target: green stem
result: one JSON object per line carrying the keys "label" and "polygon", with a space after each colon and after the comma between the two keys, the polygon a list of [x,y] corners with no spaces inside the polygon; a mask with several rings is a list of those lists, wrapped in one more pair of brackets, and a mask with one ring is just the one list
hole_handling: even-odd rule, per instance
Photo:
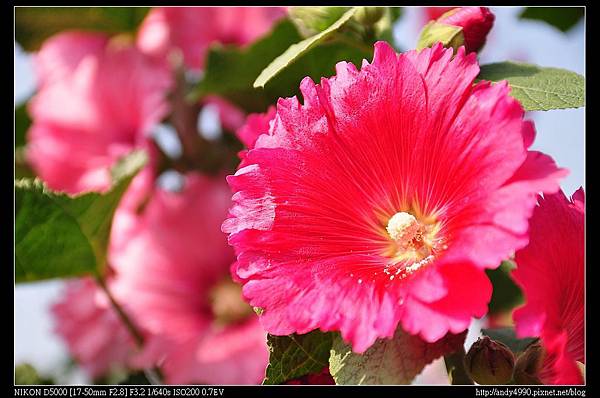
{"label": "green stem", "polygon": [[445,362],[448,375],[453,385],[472,385],[474,384],[468,375],[465,368],[464,363],[464,358],[466,354],[464,348],[462,347],[454,353],[444,357]]}

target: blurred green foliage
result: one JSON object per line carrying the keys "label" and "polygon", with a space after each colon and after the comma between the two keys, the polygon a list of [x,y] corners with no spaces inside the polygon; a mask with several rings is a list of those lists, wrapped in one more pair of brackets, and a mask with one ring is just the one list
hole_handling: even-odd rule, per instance
{"label": "blurred green foliage", "polygon": [[545,22],[564,32],[566,32],[576,25],[584,16],[585,12],[585,7],[526,7],[519,17],[522,19],[537,20]]}
{"label": "blurred green foliage", "polygon": [[264,112],[270,104],[274,104],[279,97],[287,97],[299,94],[299,83],[306,75],[318,81],[322,76],[332,76],[335,72],[334,67],[336,62],[346,60],[359,64],[363,58],[371,58],[372,54],[360,48],[353,47],[343,43],[331,42],[320,44],[299,57],[283,71],[269,81],[263,89],[253,88],[253,83],[259,75],[274,59],[285,51],[289,46],[303,39],[292,22],[286,19],[279,23],[270,33],[247,48],[232,46],[214,46],[210,49],[206,63],[205,76],[195,89],[192,97],[197,98],[211,94],[223,96],[249,112]]}
{"label": "blurred green foliage", "polygon": [[15,39],[26,51],[33,51],[38,49],[46,38],[56,33],[67,30],[83,30],[98,31],[110,33],[134,32],[149,10],[149,7],[15,7]]}
{"label": "blurred green foliage", "polygon": [[16,366],[14,370],[15,376],[15,385],[51,385],[56,383],[50,378],[40,376],[38,372],[31,364],[27,363],[23,363]]}
{"label": "blurred green foliage", "polygon": [[490,280],[493,286],[493,291],[491,300],[488,306],[490,314],[496,314],[508,311],[523,302],[523,297],[521,289],[517,286],[510,276],[510,271],[514,268],[514,264],[509,261],[503,261],[501,266],[493,270],[486,270],[486,273]]}

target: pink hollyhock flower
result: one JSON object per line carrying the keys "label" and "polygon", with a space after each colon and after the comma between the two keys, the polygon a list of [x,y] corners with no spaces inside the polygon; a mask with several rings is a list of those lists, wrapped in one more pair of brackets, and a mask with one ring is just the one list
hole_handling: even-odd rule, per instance
{"label": "pink hollyhock flower", "polygon": [[485,43],[486,38],[492,27],[495,19],[494,14],[486,7],[458,7],[447,12],[437,19],[437,23],[461,27],[464,38],[464,44],[467,52],[476,52],[482,48]]}
{"label": "pink hollyhock flower", "polygon": [[387,43],[378,42],[372,64],[364,61],[360,71],[346,61],[336,64],[337,75],[315,84],[307,77],[300,84],[304,105],[296,98],[278,99],[277,113],[268,133],[260,136],[234,176],[228,176],[234,203],[222,227],[237,253],[236,275],[244,282],[244,295],[251,305],[262,308],[261,322],[268,332],[279,336],[316,330],[339,330],[356,352],[363,352],[379,337],[391,337],[398,326],[433,343],[449,332],[458,333],[466,329],[472,317],[484,316],[492,289],[483,269],[497,267],[503,259],[528,243],[528,222],[539,191],[554,192],[566,170],[558,169],[550,157],[527,149],[535,138],[533,123],[523,120],[524,109],[509,94],[507,82],[492,84],[485,82],[472,84],[479,71],[475,53],[466,55],[463,47],[453,57],[453,50],[438,46],[397,55]]}
{"label": "pink hollyhock flower", "polygon": [[148,344],[136,362],[140,366],[158,362],[168,383],[188,383],[249,384],[262,382],[268,358],[265,334],[251,308],[241,299],[241,289],[229,279],[229,267],[235,256],[219,229],[230,202],[230,192],[223,178],[211,178],[198,174],[188,174],[182,192],[169,192],[158,189],[141,180],[129,189],[115,216],[111,241],[110,260],[116,271],[114,288],[115,296],[127,304],[136,322],[149,333]]}
{"label": "pink hollyhock flower", "polygon": [[203,69],[207,49],[214,43],[245,45],[253,41],[267,32],[275,21],[284,15],[284,10],[279,7],[163,7],[152,9],[142,24],[138,33],[137,45],[143,51],[158,57],[163,58],[176,48],[182,51],[185,65],[192,69]]}
{"label": "pink hollyhock flower", "polygon": [[33,122],[28,134],[28,158],[36,172],[53,189],[76,193],[89,190],[105,190],[110,184],[110,168],[117,159],[137,147],[144,146],[146,141],[145,135],[153,125],[166,115],[168,108],[165,96],[171,84],[170,71],[164,66],[159,65],[142,54],[131,45],[117,40],[109,41],[97,34],[65,33],[49,39],[36,56],[37,76],[43,83],[39,92],[30,102],[29,109]]}
{"label": "pink hollyhock flower", "polygon": [[134,352],[135,348],[134,342],[130,334],[112,308],[108,299],[104,293],[91,278],[83,278],[67,282],[64,294],[60,301],[54,304],[51,309],[55,322],[55,330],[65,341],[73,356],[92,378],[96,378],[105,374],[114,366],[124,366]]}
{"label": "pink hollyhock flower", "polygon": [[532,336],[540,336],[546,352],[540,375],[543,384],[583,384],[583,377],[575,361],[585,363],[584,350],[584,235],[585,204],[584,191],[580,188],[569,201],[562,191],[552,195],[544,195],[535,209],[530,222],[530,242],[526,247],[516,252],[515,257],[517,268],[512,274],[515,280],[523,288],[526,304],[514,313],[517,334],[521,337]]}

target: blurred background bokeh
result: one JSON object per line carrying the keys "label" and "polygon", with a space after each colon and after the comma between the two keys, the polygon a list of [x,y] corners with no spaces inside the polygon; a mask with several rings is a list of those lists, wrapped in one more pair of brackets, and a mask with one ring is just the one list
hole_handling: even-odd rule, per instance
{"label": "blurred background bokeh", "polygon": [[[491,7],[497,19],[486,46],[479,56],[481,64],[507,60],[516,60],[540,65],[564,68],[585,75],[584,18],[564,32],[542,21],[519,18],[523,11],[523,7]],[[70,358],[64,343],[53,331],[53,320],[49,312],[49,306],[56,301],[64,282],[59,280],[15,285],[14,317],[14,364],[28,363],[33,365],[42,376],[53,377],[57,382],[72,383],[83,383],[90,382],[89,378],[73,364],[69,366]],[[530,112],[528,116],[536,122],[537,136],[533,148],[551,155],[559,165],[570,170],[570,174],[562,183],[562,188],[569,195],[581,186],[585,186],[584,166],[585,162],[585,108],[545,112]],[[423,9],[418,7],[405,7],[403,14],[394,27],[394,38],[396,46],[403,49],[414,48],[417,38],[426,18]],[[15,108],[35,92],[36,84],[31,62],[31,55],[26,52],[15,41]],[[444,372],[443,362],[437,361],[426,369],[416,382],[429,383],[444,382],[439,376]],[[219,130],[218,112],[207,108],[202,119],[204,133]],[[179,141],[166,132],[161,139],[165,151],[181,151]],[[470,345],[476,338],[483,321],[479,321],[474,324],[466,344]],[[163,176],[162,183],[167,186],[179,183],[176,177],[167,175]],[[66,373],[68,367],[71,371]]]}

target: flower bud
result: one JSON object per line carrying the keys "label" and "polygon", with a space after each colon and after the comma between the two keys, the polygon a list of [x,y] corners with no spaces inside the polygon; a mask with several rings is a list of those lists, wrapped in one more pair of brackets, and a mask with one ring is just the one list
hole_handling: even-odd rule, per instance
{"label": "flower bud", "polygon": [[380,19],[384,17],[385,13],[385,7],[359,7],[356,12],[355,17],[356,21],[365,26],[371,26],[376,24]]}
{"label": "flower bud", "polygon": [[350,7],[329,7],[299,6],[297,7],[290,7],[288,10],[288,14],[293,23],[294,23],[303,37],[310,37],[326,29],[341,17]]}
{"label": "flower bud", "polygon": [[487,7],[459,7],[448,11],[435,21],[431,22],[425,26],[420,36],[417,48],[422,48],[429,47],[438,42],[442,42],[447,47],[457,48],[463,44],[467,52],[478,51],[482,48],[485,43],[487,35],[492,28],[495,17]]}
{"label": "flower bud", "polygon": [[491,385],[506,384],[511,381],[515,362],[514,355],[507,346],[500,342],[492,340],[489,337],[485,336],[474,343],[465,357],[465,365],[466,369],[473,381],[482,385]]}
{"label": "flower bud", "polygon": [[418,50],[434,45],[436,43],[441,42],[445,48],[452,48],[456,51],[460,46],[464,44],[464,36],[462,32],[462,28],[438,23],[435,20],[427,24],[423,29],[420,35],[417,45]]}
{"label": "flower bud", "polygon": [[514,374],[514,380],[516,384],[525,385],[533,385],[542,384],[542,383],[539,377],[539,372],[542,367],[545,354],[544,350],[539,340],[528,346],[524,352],[517,358]]}

